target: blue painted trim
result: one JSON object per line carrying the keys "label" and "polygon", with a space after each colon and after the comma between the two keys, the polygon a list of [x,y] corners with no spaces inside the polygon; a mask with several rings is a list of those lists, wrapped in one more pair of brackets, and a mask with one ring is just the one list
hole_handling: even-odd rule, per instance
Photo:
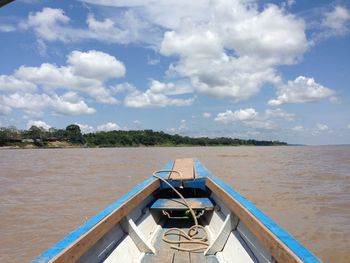
{"label": "blue painted trim", "polygon": [[243,206],[247,209],[261,222],[288,247],[304,262],[310,263],[319,262],[321,261],[313,255],[308,249],[303,246],[291,236],[288,232],[283,229],[278,225],[270,218],[266,215],[260,210],[252,203],[243,197],[238,193],[221,180],[213,175],[197,160],[195,162],[195,170],[203,176],[209,177],[216,183],[224,190],[234,198]]}
{"label": "blue painted trim", "polygon": [[102,211],[95,216],[91,218],[75,230],[69,234],[35,259],[31,262],[36,263],[41,263],[48,262],[65,249],[75,242],[83,235],[93,228],[97,224],[102,220],[109,215],[115,210],[120,208],[124,204],[133,196],[142,190],[153,181],[156,180],[153,176],[139,185],[119,199],[107,207]]}

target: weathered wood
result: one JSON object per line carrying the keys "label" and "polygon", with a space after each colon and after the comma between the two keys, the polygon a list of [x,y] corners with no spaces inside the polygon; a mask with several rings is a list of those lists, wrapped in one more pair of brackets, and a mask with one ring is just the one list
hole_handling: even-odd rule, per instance
{"label": "weathered wood", "polygon": [[192,180],[195,178],[194,171],[194,164],[193,159],[187,158],[189,159],[176,159],[173,166],[172,170],[174,170],[180,172],[182,176],[182,179],[181,177],[178,173],[174,172],[171,173],[169,177],[172,180],[181,180],[179,179],[188,180]]}
{"label": "weathered wood", "polygon": [[[181,198],[167,198],[162,199],[162,198],[155,201],[150,208],[152,210],[188,210],[188,207]],[[187,203],[192,209],[197,210],[213,210],[214,206],[210,199],[206,198],[186,198]]]}
{"label": "weathered wood", "polygon": [[146,253],[151,253],[155,254],[155,250],[153,246],[143,235],[135,224],[133,220],[127,216],[120,221],[120,224],[123,230],[127,233],[128,233],[131,238],[140,251]]}
{"label": "weathered wood", "polygon": [[103,219],[90,230],[79,238],[78,240],[64,250],[49,262],[62,263],[67,263],[74,262],[78,259],[88,250],[101,238],[116,224],[125,216],[127,215],[135,208],[146,198],[156,190],[159,186],[159,180],[154,180],[143,189],[138,192],[134,195],[117,209],[109,215]]}
{"label": "weathered wood", "polygon": [[225,220],[221,228],[213,242],[211,244],[204,253],[206,255],[213,255],[220,251],[224,248],[226,242],[230,234],[237,226],[239,220],[237,216],[236,216],[231,213],[227,215]]}
{"label": "weathered wood", "polygon": [[296,262],[300,263],[302,262],[298,256],[290,249],[277,237],[251,213],[234,198],[228,193],[224,190],[215,182],[210,178],[208,177],[206,181],[206,186],[221,199],[230,210],[234,212],[247,227],[257,238],[262,244],[271,254],[278,262]]}

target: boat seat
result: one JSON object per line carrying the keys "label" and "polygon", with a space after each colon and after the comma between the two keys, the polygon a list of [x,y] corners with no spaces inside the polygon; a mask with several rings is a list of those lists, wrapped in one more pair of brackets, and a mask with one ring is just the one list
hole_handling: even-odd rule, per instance
{"label": "boat seat", "polygon": [[[163,198],[159,198],[161,199],[158,199],[151,205],[150,209],[153,210],[177,211],[181,211],[188,210],[188,207],[185,205],[183,200],[179,198],[169,198],[167,199]],[[212,210],[214,209],[214,205],[210,199],[206,198],[186,198],[185,200],[190,206],[193,210]]]}

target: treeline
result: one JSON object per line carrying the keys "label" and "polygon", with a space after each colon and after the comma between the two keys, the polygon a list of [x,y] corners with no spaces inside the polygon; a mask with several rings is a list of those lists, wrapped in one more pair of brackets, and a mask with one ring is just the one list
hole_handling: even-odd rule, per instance
{"label": "treeline", "polygon": [[244,140],[224,137],[212,138],[204,137],[196,138],[185,136],[168,134],[161,131],[145,130],[137,130],[125,131],[119,130],[113,131],[82,134],[78,125],[72,124],[63,129],[50,128],[49,130],[44,130],[43,128],[34,126],[27,130],[19,130],[14,127],[6,128],[0,128],[0,146],[6,146],[28,144],[34,144],[40,147],[44,147],[55,141],[66,142],[71,144],[89,147],[117,147],[140,146],[226,146],[252,145],[263,146],[286,145],[286,142],[272,141]]}

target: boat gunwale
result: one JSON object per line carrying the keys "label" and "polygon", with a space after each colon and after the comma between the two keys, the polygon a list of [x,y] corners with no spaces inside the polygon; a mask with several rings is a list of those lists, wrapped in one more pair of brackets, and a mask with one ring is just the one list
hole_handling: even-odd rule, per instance
{"label": "boat gunwale", "polygon": [[[79,246],[79,242],[84,239],[96,229],[100,226],[105,227],[107,220],[119,212],[118,219],[113,221],[108,230],[116,224],[133,209],[142,202],[142,200],[134,204],[130,207],[126,207],[132,199],[145,192],[148,197],[150,189],[152,193],[160,187],[159,179],[154,177],[150,177],[137,186],[120,198],[106,207],[106,208],[94,216],[78,227],[32,261],[32,263],[55,262],[67,262],[75,261],[99,240],[98,239],[91,243],[89,247],[85,247],[83,251],[80,251],[80,255],[69,258],[66,257],[65,253],[67,253],[75,246]],[[169,169],[173,166],[173,162],[168,162],[164,168],[164,170]],[[105,228],[103,232],[107,232]],[[62,260],[63,255],[64,257],[63,261]]]}
{"label": "boat gunwale", "polygon": [[[321,261],[313,255],[309,250],[302,245],[290,234],[276,223],[259,209],[251,202],[246,199],[220,179],[212,174],[196,159],[194,163],[196,174],[197,172],[206,177],[206,186],[223,201],[228,208],[234,212],[257,238],[278,262],[306,262],[310,263],[317,262]],[[233,203],[228,202],[227,197],[232,198]],[[286,252],[281,254],[279,248]],[[242,216],[247,219],[246,220],[242,220]],[[262,235],[262,233],[265,233],[269,236]],[[257,226],[257,228],[251,227],[253,226]]]}

